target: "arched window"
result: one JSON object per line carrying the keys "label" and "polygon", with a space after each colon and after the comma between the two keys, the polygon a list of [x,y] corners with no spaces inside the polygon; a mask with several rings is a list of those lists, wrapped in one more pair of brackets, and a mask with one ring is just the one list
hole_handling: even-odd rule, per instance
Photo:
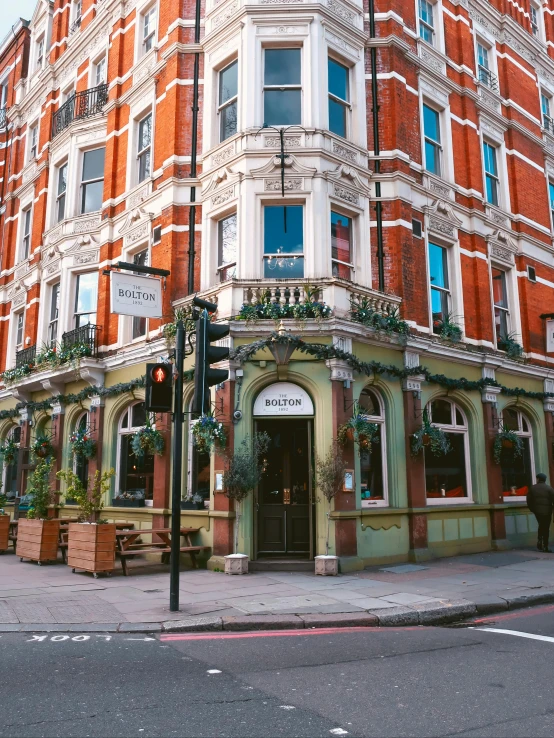
{"label": "arched window", "polygon": [[133,454],[131,444],[132,436],[146,425],[146,413],[144,403],[140,402],[130,406],[124,413],[120,422],[118,434],[118,471],[117,476],[119,493],[127,492],[138,499],[153,500],[154,459],[153,455],[146,453],[143,457],[138,457]]}
{"label": "arched window", "polygon": [[[73,456],[73,470],[85,488],[87,487],[88,479],[88,469],[89,465],[87,457],[82,456]],[[89,423],[89,417],[88,412],[84,412],[78,419],[75,425],[75,431],[80,431],[84,432],[87,430]]]}
{"label": "arched window", "polygon": [[199,451],[193,442],[192,425],[189,425],[188,442],[188,465],[187,494],[190,496],[199,495],[205,500],[209,500],[210,496],[210,481],[211,459],[209,452]]}
{"label": "arched window", "polygon": [[513,407],[502,410],[501,423],[504,429],[513,431],[521,438],[523,445],[521,456],[515,456],[513,448],[502,448],[500,464],[502,473],[502,484],[503,496],[523,500],[527,494],[529,486],[533,484],[534,474],[533,442],[531,425],[522,412]]}
{"label": "arched window", "polygon": [[384,506],[388,504],[388,492],[387,487],[385,418],[383,404],[381,398],[374,390],[366,388],[361,392],[359,403],[359,409],[370,421],[378,426],[378,438],[371,446],[371,450],[362,450],[360,457],[361,496],[362,507]]}
{"label": "arched window", "polygon": [[[8,500],[12,500],[18,496],[17,483],[18,483],[19,455],[17,453],[13,463],[7,464],[4,460],[4,482],[3,491]],[[19,447],[21,436],[21,426],[14,426],[9,431],[4,442],[10,440]]]}
{"label": "arched window", "polygon": [[462,497],[464,501],[471,501],[471,476],[469,462],[469,446],[467,421],[463,412],[454,402],[444,398],[434,400],[428,404],[427,409],[431,423],[444,431],[451,445],[451,450],[445,455],[436,456],[431,452],[429,447],[424,447],[426,486],[427,499],[433,504],[438,503],[458,503]]}

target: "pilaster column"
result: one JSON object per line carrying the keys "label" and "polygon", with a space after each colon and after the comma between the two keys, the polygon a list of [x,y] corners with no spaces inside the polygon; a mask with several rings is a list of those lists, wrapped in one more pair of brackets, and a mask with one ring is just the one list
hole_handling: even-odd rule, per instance
{"label": "pilaster column", "polygon": [[[244,371],[235,362],[226,362],[227,365],[221,364],[221,368],[227,368],[229,372],[229,379],[215,392],[215,413],[218,420],[224,424],[227,435],[227,451],[234,451],[234,427],[233,416],[235,397],[235,383],[243,381]],[[233,553],[234,541],[234,517],[214,517],[213,522],[213,531],[212,552],[213,556],[223,556]],[[234,511],[234,503],[225,496],[222,491],[217,489],[217,481],[224,472],[225,468],[225,458],[216,448],[214,455],[214,483],[213,506],[214,511],[229,512]]]}
{"label": "pilaster column", "polygon": [[[330,371],[330,378],[332,386],[332,421],[333,439],[337,438],[338,428],[347,421],[352,414],[354,405],[353,396],[353,371],[347,363],[338,359],[331,359],[325,362]],[[336,519],[335,524],[335,547],[336,555],[342,557],[357,556],[357,531],[355,519]],[[356,487],[354,469],[355,452],[354,443],[349,443],[343,450],[343,457],[347,468],[352,470],[353,478],[352,490],[347,492],[340,492],[334,499],[334,511],[344,511],[356,509]],[[345,350],[351,351],[351,346]]]}
{"label": "pilaster column", "polygon": [[51,485],[55,495],[55,504],[58,504],[60,500],[60,480],[57,480],[56,473],[62,469],[63,459],[64,432],[65,426],[65,407],[57,402],[52,408],[51,430],[53,442],[54,454],[54,460],[51,478]]}
{"label": "pilaster column", "polygon": [[103,451],[104,417],[104,408],[105,402],[104,397],[97,395],[91,396],[89,415],[89,435],[96,443],[96,454],[88,461],[88,467],[89,477],[94,477],[97,470],[102,471]]}
{"label": "pilaster column", "polygon": [[23,466],[28,466],[30,461],[29,457],[30,451],[28,451],[31,443],[31,421],[29,411],[25,408],[20,411],[20,419],[19,424],[21,428],[20,447],[18,458],[17,484],[18,494],[21,498],[26,492],[28,469],[24,469]]}
{"label": "pilaster column", "polygon": [[[483,418],[485,441],[485,451],[487,475],[488,501],[490,505],[502,505],[504,501],[502,491],[502,474],[500,465],[495,463],[493,453],[494,441],[499,429],[499,425],[497,405],[497,397],[501,390],[493,385],[483,387],[482,394]],[[493,509],[490,512],[491,544],[494,549],[504,549],[509,547],[506,537],[505,516],[504,509]],[[495,370],[490,367],[483,367],[483,378],[495,380]]]}
{"label": "pilaster column", "polygon": [[553,394],[552,396],[544,399],[543,405],[545,414],[546,435],[547,443],[548,463],[549,483],[551,486],[554,482],[554,379],[546,379],[544,382],[544,389],[545,393]]}
{"label": "pilaster column", "polygon": [[[170,413],[156,413],[156,429],[160,431],[164,436],[165,440],[165,449],[162,456],[154,455],[153,505],[154,509],[169,509],[171,494],[170,488],[172,455],[172,422]],[[163,528],[170,526],[170,516],[162,514],[153,515],[152,523],[154,528]],[[186,424],[188,416],[185,416],[185,422]]]}

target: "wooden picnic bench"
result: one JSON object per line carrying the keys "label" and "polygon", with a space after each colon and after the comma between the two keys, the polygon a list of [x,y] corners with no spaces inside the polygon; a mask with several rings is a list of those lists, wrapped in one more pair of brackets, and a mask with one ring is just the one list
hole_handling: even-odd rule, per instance
{"label": "wooden picnic bench", "polygon": [[[116,553],[120,558],[124,575],[128,576],[126,558],[142,554],[162,553],[162,563],[166,563],[171,552],[171,528],[162,528],[160,529],[143,529],[135,531],[116,531]],[[191,535],[198,532],[200,528],[180,528],[180,535],[185,540],[185,545],[180,546],[180,553],[189,553],[193,567],[197,569],[196,554],[210,548],[209,546],[193,546],[191,540]],[[152,535],[153,540],[155,535],[159,538],[148,543],[138,543],[137,540],[141,535]]]}

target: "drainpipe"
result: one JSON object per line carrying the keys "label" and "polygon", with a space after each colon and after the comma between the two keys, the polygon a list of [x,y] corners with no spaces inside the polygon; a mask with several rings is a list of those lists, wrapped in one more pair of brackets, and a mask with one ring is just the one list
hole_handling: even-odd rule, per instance
{"label": "drainpipe", "polygon": [[[198,51],[195,54],[194,65],[193,84],[192,126],[191,139],[191,144],[192,148],[191,155],[190,178],[197,178],[197,140],[198,116],[199,61],[200,55]],[[190,191],[189,229],[188,272],[188,294],[194,293],[194,270],[195,248],[196,186],[191,186]],[[194,44],[200,44],[201,0],[196,0],[196,5],[194,39]]]}
{"label": "drainpipe", "polygon": [[[378,92],[377,69],[377,49],[373,44],[370,50],[371,72],[372,84],[371,82],[372,104],[373,136],[374,142],[374,170],[375,174],[379,175],[381,171],[379,133],[379,115]],[[381,192],[381,184],[379,180],[375,182],[375,197],[378,199],[375,205],[377,228],[377,248],[378,270],[379,291],[384,293],[385,289],[384,265],[383,236]],[[376,39],[375,26],[375,0],[369,0],[369,13],[370,39]]]}

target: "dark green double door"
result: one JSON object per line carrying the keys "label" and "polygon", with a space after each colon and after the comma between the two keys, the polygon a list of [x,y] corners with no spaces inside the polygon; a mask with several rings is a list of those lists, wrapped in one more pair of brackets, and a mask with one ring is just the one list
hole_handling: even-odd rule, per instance
{"label": "dark green double door", "polygon": [[256,427],[258,432],[266,431],[271,438],[271,445],[266,458],[267,468],[257,493],[257,556],[286,556],[304,558],[313,558],[312,479],[312,425],[309,419],[257,420]]}

